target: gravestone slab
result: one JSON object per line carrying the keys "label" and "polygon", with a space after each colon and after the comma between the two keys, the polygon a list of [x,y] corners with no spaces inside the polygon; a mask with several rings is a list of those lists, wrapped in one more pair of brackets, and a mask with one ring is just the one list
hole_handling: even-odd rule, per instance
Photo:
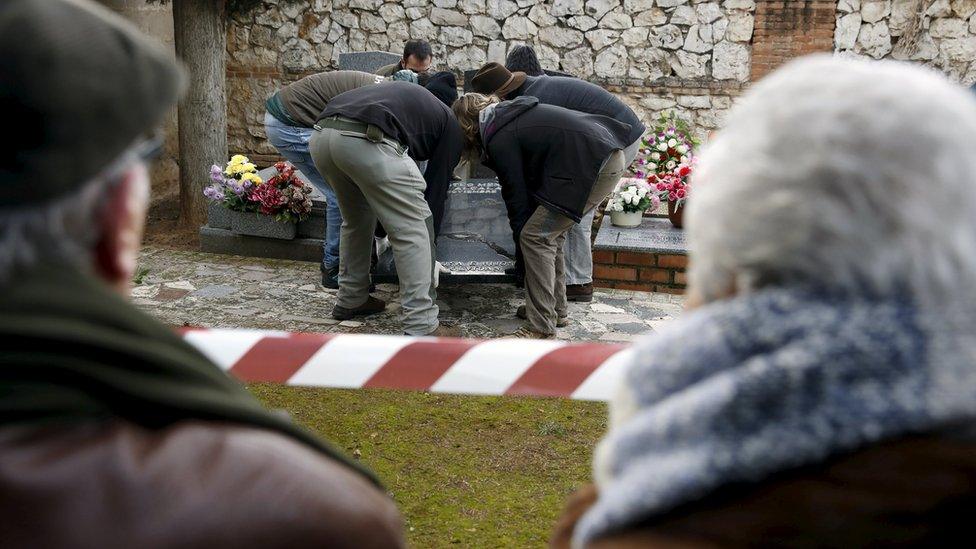
{"label": "gravestone slab", "polygon": [[365,52],[361,52],[339,53],[339,70],[355,70],[370,73],[374,73],[379,69],[383,67],[400,61],[401,57],[399,54],[381,51],[369,51]]}
{"label": "gravestone slab", "polygon": [[593,249],[597,250],[676,254],[680,255],[687,254],[684,232],[680,229],[674,228],[666,217],[644,217],[640,226],[632,228],[625,228],[612,226],[609,213],[603,219]]}
{"label": "gravestone slab", "polygon": [[[511,281],[513,277],[504,273],[506,269],[514,266],[515,246],[499,184],[494,179],[471,179],[452,182],[449,193],[437,246],[437,259],[451,273],[440,277],[443,284],[456,281],[499,282]],[[378,282],[391,282],[396,276],[392,250],[388,250],[379,259],[374,279]]]}
{"label": "gravestone slab", "polygon": [[[505,269],[514,266],[515,246],[499,184],[496,179],[470,179],[452,182],[449,192],[441,234],[438,240],[437,258],[451,273],[441,276],[441,284],[467,282],[512,282],[513,277],[504,273]],[[200,229],[201,247],[207,252],[321,262],[321,248],[325,225],[325,197],[313,186],[313,209],[311,215],[297,226],[298,237],[288,241],[234,234],[220,223],[219,209],[211,208],[213,220]],[[379,283],[395,281],[396,277],[392,251],[387,251],[380,259],[374,279]],[[275,174],[274,167],[258,171],[263,180]],[[307,183],[311,184],[305,175],[298,171],[298,176]]]}

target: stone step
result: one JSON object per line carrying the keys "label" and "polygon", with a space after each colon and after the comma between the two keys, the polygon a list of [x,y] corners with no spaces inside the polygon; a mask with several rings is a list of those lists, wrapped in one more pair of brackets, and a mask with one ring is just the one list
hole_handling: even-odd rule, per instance
{"label": "stone step", "polygon": [[654,216],[644,217],[640,226],[632,228],[613,227],[609,212],[603,219],[593,247],[594,269],[594,285],[606,288],[673,293],[683,293],[686,287],[687,248],[683,231],[673,227],[667,217]]}

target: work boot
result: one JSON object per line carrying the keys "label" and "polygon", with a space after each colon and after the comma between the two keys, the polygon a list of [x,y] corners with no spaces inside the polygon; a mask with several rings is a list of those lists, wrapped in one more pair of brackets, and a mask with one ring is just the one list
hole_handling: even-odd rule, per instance
{"label": "work boot", "polygon": [[[338,275],[339,277],[339,270],[338,266],[328,269],[320,264],[320,270],[322,273],[322,286],[327,289],[338,290],[339,286]],[[368,291],[371,293],[376,291],[376,285],[371,281]]]}
{"label": "work boot", "polygon": [[434,331],[426,335],[425,337],[461,338],[462,336],[461,331],[458,327],[450,326],[445,326],[444,324],[440,324]]}
{"label": "work boot", "polygon": [[362,316],[366,316],[382,312],[385,308],[386,302],[376,298],[369,296],[367,300],[364,304],[354,308],[349,309],[338,305],[334,306],[332,313],[332,317],[337,320],[350,320],[356,317]]}
{"label": "work boot", "polygon": [[322,274],[322,286],[327,289],[337,290],[339,287],[339,280],[338,282],[339,270],[338,265],[331,268],[326,268],[324,265],[320,264],[320,270]]}
{"label": "work boot", "polygon": [[506,336],[506,338],[521,339],[553,339],[556,334],[544,334],[533,330],[527,326],[523,326],[513,333]]}
{"label": "work boot", "polygon": [[[567,315],[563,315],[557,317],[556,327],[564,327],[568,326],[570,322]],[[521,319],[527,320],[527,316],[526,305],[521,305],[523,306],[519,306],[516,312],[516,316]]]}
{"label": "work boot", "polygon": [[588,302],[592,301],[593,295],[593,288],[592,283],[584,283],[586,284],[566,285],[566,295],[567,301],[574,302]]}

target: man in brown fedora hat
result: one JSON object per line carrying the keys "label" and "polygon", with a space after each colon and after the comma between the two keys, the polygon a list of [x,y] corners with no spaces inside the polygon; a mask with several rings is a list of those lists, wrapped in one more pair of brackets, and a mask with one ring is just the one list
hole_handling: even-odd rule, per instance
{"label": "man in brown fedora hat", "polygon": [[[588,114],[602,115],[630,125],[631,129],[627,139],[629,144],[623,151],[625,166],[629,167],[637,153],[645,127],[636,114],[613,94],[594,84],[573,77],[543,76],[528,76],[522,72],[511,72],[501,64],[492,62],[483,66],[472,80],[472,86],[475,92],[487,95],[494,95],[503,100],[510,100],[522,96],[537,97],[542,104],[553,105]],[[594,209],[568,232],[565,243],[566,292],[568,301],[592,301],[592,255],[590,238],[594,213]]]}
{"label": "man in brown fedora hat", "polygon": [[49,547],[403,547],[402,520],[392,500],[370,473],[283,416],[269,412],[240,384],[172,331],[126,301],[136,265],[150,188],[145,161],[158,147],[158,139],[147,138],[179,99],[187,77],[172,57],[118,15],[88,0],[3,0],[0,4],[0,104],[4,114],[24,123],[0,157],[0,517],[0,543],[5,549]]}
{"label": "man in brown fedora hat", "polygon": [[486,95],[495,95],[503,100],[508,98],[506,96],[523,85],[529,77],[523,72],[511,72],[502,65],[496,62],[489,62],[480,68],[472,80],[473,91]]}

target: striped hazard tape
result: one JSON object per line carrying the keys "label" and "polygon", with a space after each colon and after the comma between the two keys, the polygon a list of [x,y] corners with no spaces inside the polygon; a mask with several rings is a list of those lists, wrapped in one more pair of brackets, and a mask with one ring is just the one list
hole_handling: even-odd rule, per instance
{"label": "striped hazard tape", "polygon": [[315,334],[233,329],[187,329],[182,332],[185,339],[226,371],[246,382],[271,382],[300,386],[351,388],[369,387],[485,395],[533,395],[589,400],[609,400],[632,353],[630,348],[620,345],[542,340],[474,340],[375,335]]}

